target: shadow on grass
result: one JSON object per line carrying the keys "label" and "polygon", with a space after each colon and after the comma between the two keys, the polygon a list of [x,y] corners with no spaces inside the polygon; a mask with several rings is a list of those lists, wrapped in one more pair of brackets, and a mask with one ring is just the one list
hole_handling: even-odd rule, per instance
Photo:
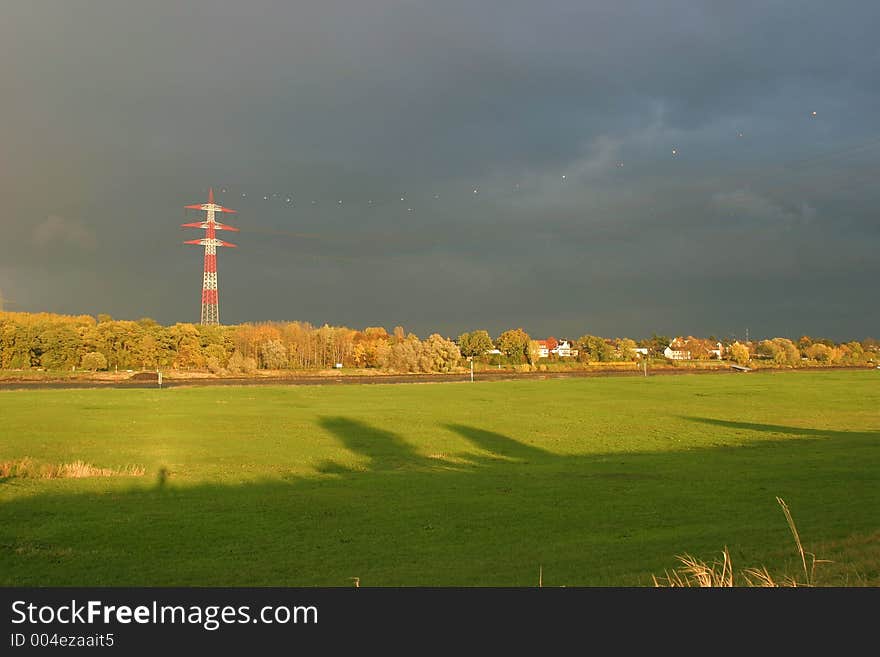
{"label": "shadow on grass", "polygon": [[[350,451],[367,458],[367,469],[374,471],[396,469],[406,465],[426,465],[426,459],[417,453],[408,443],[395,433],[374,427],[355,419],[337,416],[319,418],[318,425],[332,434]],[[345,467],[331,462],[321,467],[323,472],[343,472]]]}
{"label": "shadow on grass", "polygon": [[364,471],[329,462],[321,469],[338,477],[312,476],[233,485],[178,486],[171,477],[162,487],[126,489],[110,487],[97,493],[46,493],[7,499],[0,510],[0,585],[348,586],[354,576],[365,586],[463,585],[533,586],[540,565],[546,585],[650,585],[650,575],[675,566],[674,556],[685,551],[715,557],[726,544],[741,565],[796,565],[789,530],[774,501],[777,495],[789,502],[805,543],[876,529],[880,504],[878,432],[827,431],[699,418],[687,419],[728,429],[792,434],[799,440],[766,440],[745,447],[649,453],[556,455],[509,436],[462,423],[444,426],[491,456],[467,454],[467,465],[451,469],[418,453],[402,436],[350,417],[323,417],[317,424],[366,461]]}
{"label": "shadow on grass", "polygon": [[540,462],[557,458],[552,453],[516,440],[498,433],[469,426],[457,424],[448,424],[446,428],[457,433],[478,447],[493,454],[497,457],[505,458],[523,462]]}
{"label": "shadow on grass", "polygon": [[700,423],[722,428],[755,432],[779,434],[786,434],[799,437],[824,439],[837,438],[850,438],[854,436],[871,437],[880,437],[880,430],[858,432],[808,428],[769,424],[734,421],[711,418],[684,416],[679,416],[680,418],[691,422]]}

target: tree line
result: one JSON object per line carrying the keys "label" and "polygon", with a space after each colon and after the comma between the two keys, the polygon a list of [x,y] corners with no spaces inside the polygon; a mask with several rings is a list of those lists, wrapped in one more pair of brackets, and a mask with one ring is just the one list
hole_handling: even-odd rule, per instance
{"label": "tree line", "polygon": [[149,318],[137,320],[115,320],[104,314],[95,318],[88,315],[70,316],[45,313],[8,313],[0,313],[0,369],[95,370],[152,370],[156,369],[207,370],[214,372],[249,373],[259,369],[325,369],[341,365],[345,367],[389,369],[407,372],[449,372],[458,366],[462,356],[454,341],[434,333],[424,340],[398,326],[389,334],[383,327],[368,327],[363,330],[329,326],[316,327],[304,322],[269,322],[228,326],[208,326],[186,323],[164,326]]}
{"label": "tree line", "polygon": [[[314,326],[305,322],[268,322],[223,326],[205,326],[183,322],[165,327],[152,319],[118,320],[107,316],[0,312],[0,369],[94,370],[152,370],[156,369],[207,370],[217,373],[250,373],[258,370],[352,368],[367,368],[406,372],[451,372],[466,364],[468,359],[494,365],[532,367],[545,360],[587,363],[636,361],[644,357],[661,358],[667,347],[687,352],[691,360],[715,359],[719,343],[725,359],[744,364],[757,361],[783,366],[798,366],[805,363],[855,365],[878,360],[878,341],[871,339],[841,343],[804,336],[795,341],[782,337],[742,343],[707,338],[654,336],[641,340],[584,335],[571,341],[576,356],[541,355],[541,344],[521,328],[510,329],[493,338],[485,329],[466,332],[454,339],[434,333],[423,339],[397,325],[390,334],[384,327],[369,327],[359,330],[341,326]],[[551,349],[560,342],[551,336],[543,344]]]}

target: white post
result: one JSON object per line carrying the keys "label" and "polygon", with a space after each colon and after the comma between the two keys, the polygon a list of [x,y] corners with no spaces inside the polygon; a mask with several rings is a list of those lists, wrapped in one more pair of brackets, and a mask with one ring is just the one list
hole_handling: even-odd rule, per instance
{"label": "white post", "polygon": [[470,357],[470,377],[472,383],[474,380],[474,364],[473,357]]}
{"label": "white post", "polygon": [[161,389],[162,381],[162,373],[159,371],[157,371],[158,377],[158,385]]}

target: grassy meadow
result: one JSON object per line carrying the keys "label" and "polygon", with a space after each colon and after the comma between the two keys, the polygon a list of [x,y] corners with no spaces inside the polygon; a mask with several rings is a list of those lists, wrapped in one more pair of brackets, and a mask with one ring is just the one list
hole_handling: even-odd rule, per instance
{"label": "grassy meadow", "polygon": [[544,586],[653,586],[652,578],[676,567],[685,552],[711,562],[727,547],[735,570],[765,565],[771,573],[803,575],[802,563],[777,497],[787,502],[806,550],[834,562],[816,566],[815,584],[880,586],[880,372],[862,370],[390,385],[185,387],[159,390],[0,390],[0,581],[0,585],[350,586],[356,577],[362,586],[536,586],[541,569]]}

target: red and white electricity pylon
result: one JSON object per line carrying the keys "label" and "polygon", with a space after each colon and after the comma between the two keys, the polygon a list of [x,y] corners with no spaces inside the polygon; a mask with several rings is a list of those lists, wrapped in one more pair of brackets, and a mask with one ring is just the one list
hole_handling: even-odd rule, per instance
{"label": "red and white electricity pylon", "polygon": [[220,240],[215,237],[215,230],[225,230],[239,232],[238,228],[223,224],[215,221],[215,212],[232,213],[237,212],[214,203],[213,188],[209,192],[208,203],[184,206],[188,209],[206,211],[206,217],[204,221],[182,224],[182,227],[187,227],[205,229],[206,233],[205,237],[201,239],[185,241],[185,244],[205,245],[203,285],[201,301],[201,315],[200,324],[205,325],[219,325],[219,306],[216,253],[216,247],[236,247],[237,245]]}

